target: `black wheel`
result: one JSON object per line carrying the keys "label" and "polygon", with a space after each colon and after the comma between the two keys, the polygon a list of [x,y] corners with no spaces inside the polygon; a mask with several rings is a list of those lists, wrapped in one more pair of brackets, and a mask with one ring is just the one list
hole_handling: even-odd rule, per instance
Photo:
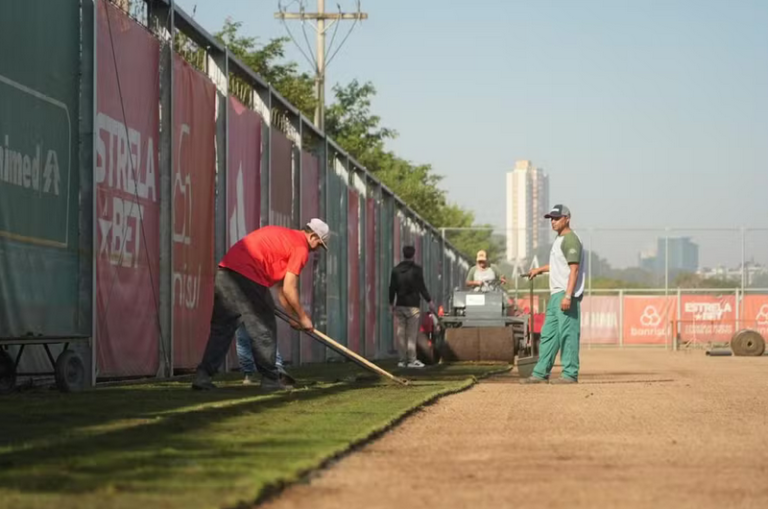
{"label": "black wheel", "polygon": [[56,361],[55,372],[55,379],[58,389],[62,392],[75,392],[83,390],[86,386],[86,372],[84,364],[80,356],[75,352],[71,350],[66,350],[60,354]]}
{"label": "black wheel", "polygon": [[16,382],[16,370],[14,362],[11,356],[4,350],[0,348],[0,394],[7,394],[12,392],[15,390]]}
{"label": "black wheel", "polygon": [[765,352],[765,340],[757,331],[746,329],[737,332],[732,338],[731,343],[731,348],[735,356],[762,356]]}

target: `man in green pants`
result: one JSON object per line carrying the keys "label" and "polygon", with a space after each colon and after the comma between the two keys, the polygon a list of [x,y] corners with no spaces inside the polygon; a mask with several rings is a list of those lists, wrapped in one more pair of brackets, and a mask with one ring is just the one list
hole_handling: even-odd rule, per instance
{"label": "man in green pants", "polygon": [[[571,213],[568,207],[558,204],[544,217],[550,219],[553,230],[557,232],[558,236],[553,244],[548,265],[530,270],[529,279],[545,272],[550,272],[550,299],[547,307],[545,320],[541,335],[539,358],[531,377],[520,380],[525,384],[547,383],[556,384],[574,384],[578,382],[580,329],[580,304],[585,284],[583,257],[584,253],[580,239],[570,228]],[[563,368],[561,378],[549,381],[550,373],[559,349],[561,353],[561,360]]]}

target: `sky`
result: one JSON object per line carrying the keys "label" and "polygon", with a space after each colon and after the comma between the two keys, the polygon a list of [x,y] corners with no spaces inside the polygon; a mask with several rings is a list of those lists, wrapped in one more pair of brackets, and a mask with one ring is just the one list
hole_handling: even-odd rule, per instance
{"label": "sky", "polygon": [[[760,0],[490,0],[483,2],[451,2],[432,0],[362,0],[362,8],[370,17],[355,29],[328,69],[328,96],[332,84],[371,80],[378,91],[371,109],[400,134],[388,147],[415,163],[430,163],[441,176],[450,200],[475,212],[478,221],[505,228],[505,175],[520,158],[530,160],[550,175],[550,203],[566,203],[572,210],[575,231],[593,231],[596,252],[602,250],[621,263],[634,263],[641,247],[652,247],[665,228],[768,228],[768,2]],[[278,0],[175,0],[190,15],[196,5],[195,19],[211,33],[220,28],[227,17],[243,22],[243,33],[264,41],[287,34],[281,21],[274,19]],[[702,264],[738,263],[741,251],[739,232],[679,232],[670,235],[691,233],[702,246]],[[747,234],[747,256],[768,263],[768,231]],[[618,234],[599,228],[658,228],[655,232],[640,231]],[[287,57],[311,68],[291,43]],[[354,0],[337,0],[345,11],[356,10]],[[288,25],[302,42],[300,21]],[[308,11],[315,11],[315,0],[305,0]],[[307,26],[307,33],[314,48],[314,32]],[[340,27],[337,42],[350,26]]]}

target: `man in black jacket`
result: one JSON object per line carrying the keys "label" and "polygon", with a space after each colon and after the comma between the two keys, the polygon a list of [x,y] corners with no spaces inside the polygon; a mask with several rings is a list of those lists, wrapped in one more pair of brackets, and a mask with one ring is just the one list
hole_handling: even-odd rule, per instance
{"label": "man in black jacket", "polygon": [[434,314],[434,305],[424,282],[422,267],[414,263],[415,248],[411,246],[404,246],[402,251],[405,259],[392,270],[389,291],[389,300],[391,312],[396,316],[397,326],[396,337],[399,356],[398,367],[423,368],[424,364],[416,358],[416,344],[419,327],[420,305],[420,297],[423,297]]}

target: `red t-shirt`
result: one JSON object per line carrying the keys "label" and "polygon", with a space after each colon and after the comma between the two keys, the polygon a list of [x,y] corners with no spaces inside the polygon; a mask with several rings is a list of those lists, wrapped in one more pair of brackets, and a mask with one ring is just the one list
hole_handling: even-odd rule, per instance
{"label": "red t-shirt", "polygon": [[218,266],[232,270],[264,286],[270,287],[283,280],[287,272],[299,275],[309,256],[309,245],[303,232],[277,226],[266,226],[250,233],[231,247]]}

